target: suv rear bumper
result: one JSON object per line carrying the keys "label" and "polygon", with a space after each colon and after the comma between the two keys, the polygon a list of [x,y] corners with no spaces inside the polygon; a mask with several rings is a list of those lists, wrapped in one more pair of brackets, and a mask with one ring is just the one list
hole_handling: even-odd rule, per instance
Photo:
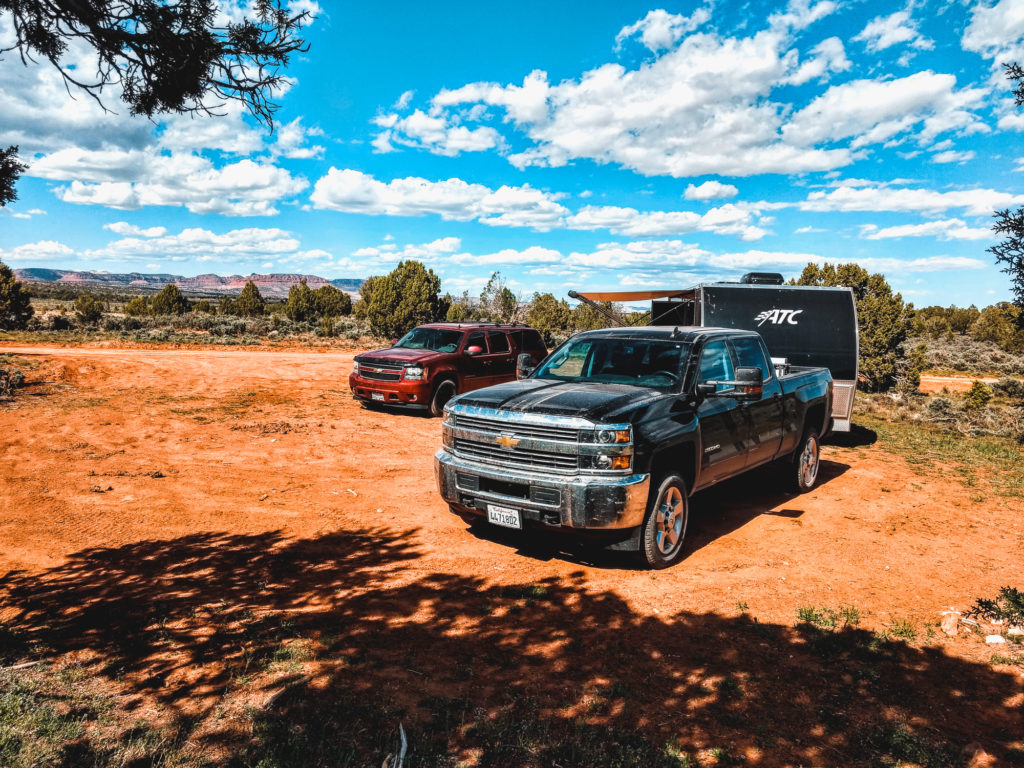
{"label": "suv rear bumper", "polygon": [[349,378],[349,386],[355,399],[371,403],[378,403],[382,405],[421,408],[429,407],[432,393],[432,381],[381,381],[364,378],[352,373]]}
{"label": "suv rear bumper", "polygon": [[647,505],[651,478],[648,474],[610,477],[579,475],[562,477],[521,473],[508,470],[493,470],[460,459],[441,449],[435,455],[435,473],[440,495],[458,511],[473,514],[486,515],[488,502],[519,510],[524,521],[555,527],[596,530],[620,530],[634,528],[642,524]]}

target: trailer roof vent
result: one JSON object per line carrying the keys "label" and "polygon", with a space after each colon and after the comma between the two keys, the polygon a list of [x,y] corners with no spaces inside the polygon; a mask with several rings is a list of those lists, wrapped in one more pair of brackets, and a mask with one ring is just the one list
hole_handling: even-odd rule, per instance
{"label": "trailer roof vent", "polygon": [[740,284],[771,285],[782,285],[784,281],[782,274],[778,273],[764,272],[751,272],[743,275],[740,280]]}

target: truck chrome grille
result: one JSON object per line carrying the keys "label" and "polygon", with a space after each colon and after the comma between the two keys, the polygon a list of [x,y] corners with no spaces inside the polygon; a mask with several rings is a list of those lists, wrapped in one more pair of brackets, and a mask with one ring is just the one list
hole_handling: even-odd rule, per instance
{"label": "truck chrome grille", "polygon": [[359,375],[363,378],[371,380],[386,381],[397,381],[401,380],[403,368],[398,366],[384,366],[379,364],[367,363],[361,363]]}
{"label": "truck chrome grille", "polygon": [[485,443],[467,439],[457,438],[454,442],[454,452],[461,457],[478,460],[489,464],[521,469],[541,469],[558,472],[573,473],[578,472],[579,462],[578,456],[574,454],[558,453],[514,447],[510,449],[503,448],[493,442]]}
{"label": "truck chrome grille", "polygon": [[579,430],[570,428],[547,425],[508,421],[458,414],[455,420],[459,428],[499,435],[503,434],[520,437],[567,442],[575,444],[579,439]]}

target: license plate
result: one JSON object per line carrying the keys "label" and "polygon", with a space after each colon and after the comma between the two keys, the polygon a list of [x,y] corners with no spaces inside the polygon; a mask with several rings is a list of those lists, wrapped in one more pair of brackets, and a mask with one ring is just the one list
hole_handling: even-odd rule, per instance
{"label": "license plate", "polygon": [[517,510],[497,505],[487,504],[487,518],[489,522],[506,527],[518,529],[522,529],[521,513]]}
{"label": "license plate", "polygon": [[371,399],[375,401],[384,401],[384,394],[379,392],[371,392]]}

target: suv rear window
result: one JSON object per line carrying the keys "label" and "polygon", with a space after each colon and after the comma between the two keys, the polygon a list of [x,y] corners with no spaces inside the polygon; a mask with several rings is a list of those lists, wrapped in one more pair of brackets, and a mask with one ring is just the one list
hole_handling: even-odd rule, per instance
{"label": "suv rear window", "polygon": [[491,353],[499,353],[508,352],[510,348],[508,340],[505,333],[501,331],[492,331],[488,333],[488,339]]}
{"label": "suv rear window", "polygon": [[510,332],[520,352],[536,352],[546,354],[547,350],[542,338],[537,330],[529,329],[518,329]]}

